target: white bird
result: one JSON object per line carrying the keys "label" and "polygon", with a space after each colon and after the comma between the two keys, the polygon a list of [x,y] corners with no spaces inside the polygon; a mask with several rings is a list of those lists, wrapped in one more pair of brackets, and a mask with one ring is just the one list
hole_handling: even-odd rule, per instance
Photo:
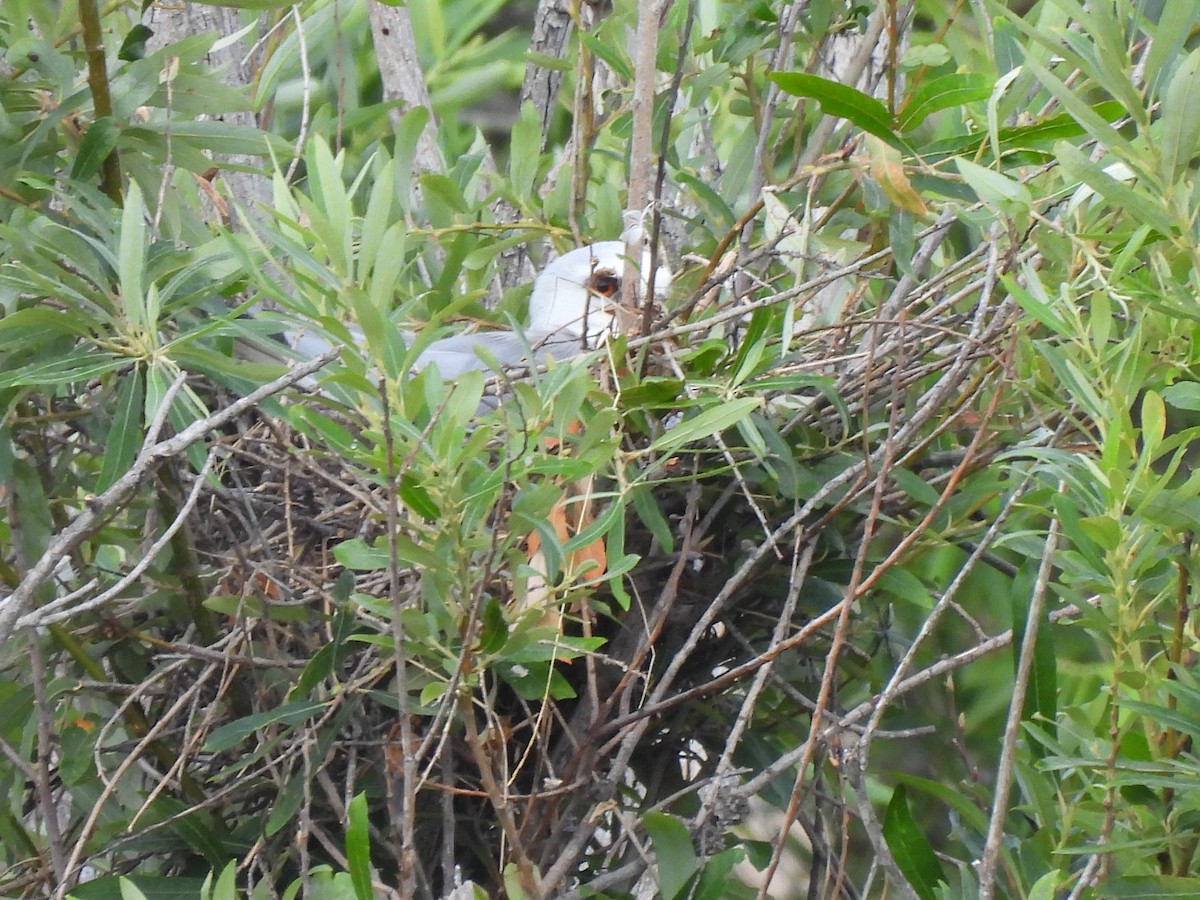
{"label": "white bird", "polygon": [[[620,299],[626,247],[623,241],[604,241],[578,248],[553,260],[536,278],[528,306],[528,323],[520,334],[510,331],[487,331],[452,336],[434,341],[415,359],[414,372],[435,364],[441,377],[451,381],[467,371],[489,369],[492,359],[504,367],[544,363],[551,357],[559,362],[600,346],[606,336],[615,332],[615,308]],[[331,348],[328,340],[308,332],[295,331],[284,334],[284,340],[300,359],[311,359]],[[656,296],[665,296],[673,275],[665,265],[659,265],[652,285]],[[643,295],[647,286],[650,253],[646,249],[640,267]],[[351,338],[362,347],[366,340],[358,330],[350,327]],[[482,355],[476,351],[482,347],[487,351]],[[532,360],[526,353],[533,350]]]}

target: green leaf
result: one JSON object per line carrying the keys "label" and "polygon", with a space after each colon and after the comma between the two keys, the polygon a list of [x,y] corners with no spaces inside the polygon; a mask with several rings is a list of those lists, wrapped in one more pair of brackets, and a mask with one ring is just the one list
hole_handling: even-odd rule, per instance
{"label": "green leaf", "polygon": [[1174,224],[1162,205],[1156,205],[1151,194],[1140,192],[1091,161],[1083,152],[1069,142],[1061,141],[1054,146],[1055,153],[1067,178],[1080,181],[1102,197],[1113,207],[1123,211],[1135,220],[1153,226],[1161,235],[1170,236],[1174,230]]}
{"label": "green leaf", "polygon": [[621,406],[625,409],[673,407],[683,391],[684,383],[681,379],[656,376],[648,376],[629,386],[621,386]]}
{"label": "green leaf", "polygon": [[897,124],[900,131],[907,132],[917,127],[930,115],[940,110],[985,100],[990,97],[993,87],[992,79],[982,74],[953,73],[923,83],[912,93],[900,114]]}
{"label": "green leaf", "polygon": [[650,446],[650,451],[668,455],[675,452],[686,444],[722,432],[763,405],[762,397],[744,397],[714,406],[676,425],[658,437]]}
{"label": "green leaf", "polygon": [[800,468],[796,460],[796,451],[789,445],[776,427],[767,417],[754,413],[749,417],[749,421],[757,431],[767,449],[767,454],[762,461],[764,467],[775,480],[780,494],[787,499],[799,499],[811,485],[811,476]]}
{"label": "green leaf", "polygon": [[704,865],[690,900],[726,900],[730,895],[730,876],[734,867],[747,857],[743,847],[733,846],[719,852]]}
{"label": "green leaf", "polygon": [[146,43],[154,34],[153,30],[139,22],[133,26],[122,41],[118,54],[120,60],[132,62],[144,58],[146,54]]}
{"label": "green leaf", "polygon": [[144,875],[106,876],[82,883],[74,887],[67,896],[79,900],[115,900],[121,896],[121,883],[126,882],[135,886],[148,900],[193,900],[201,895],[206,880],[198,877]]}
{"label": "green leaf", "polygon": [[1120,704],[1123,709],[1145,716],[1162,728],[1170,728],[1194,737],[1200,734],[1200,720],[1190,715],[1173,710],[1168,707],[1131,699],[1121,699]]}
{"label": "green leaf", "polygon": [[1200,383],[1189,381],[1181,381],[1166,387],[1161,392],[1162,399],[1168,404],[1178,409],[1192,411],[1200,411]]}
{"label": "green leaf", "polygon": [[533,51],[529,51],[525,55],[526,62],[552,71],[567,72],[573,70],[573,64],[568,60]]}
{"label": "green leaf", "polygon": [[141,190],[136,180],[130,182],[124,205],[118,251],[118,277],[122,308],[129,323],[136,332],[147,332],[157,324],[148,320],[144,282],[146,243],[147,245],[146,208]]}
{"label": "green leaf", "polygon": [[144,403],[143,373],[140,366],[135,366],[129,376],[121,379],[117,392],[116,409],[105,446],[101,470],[94,489],[97,493],[108,488],[129,468],[142,442],[142,423],[141,414]]}
{"label": "green leaf", "polygon": [[691,836],[686,826],[675,817],[660,812],[650,811],[643,818],[643,823],[650,838],[655,853],[658,882],[663,900],[670,900],[682,896],[688,883],[698,869],[698,862]]}
{"label": "green leaf", "polygon": [[420,176],[419,181],[423,193],[427,200],[436,200],[448,210],[452,212],[465,213],[469,210],[468,204],[460,188],[451,178],[439,174],[425,173]]}
{"label": "green leaf", "polygon": [[268,10],[283,9],[294,5],[293,0],[194,0],[201,5],[248,10]]}
{"label": "green leaf", "polygon": [[1056,892],[1062,873],[1058,870],[1053,870],[1040,877],[1032,886],[1027,896],[1027,900],[1054,900]]}
{"label": "green leaf", "polygon": [[494,596],[488,596],[484,602],[481,615],[482,623],[482,628],[479,639],[479,652],[483,654],[497,653],[507,641],[509,632],[508,625],[501,606]]}
{"label": "green leaf", "polygon": [[121,877],[119,883],[121,900],[147,900],[146,896],[134,883],[125,877]]}
{"label": "green leaf", "polygon": [[1156,456],[1157,450],[1163,439],[1166,428],[1166,413],[1163,399],[1156,391],[1147,390],[1143,397],[1141,407],[1142,424],[1141,429],[1145,455],[1152,458]]}
{"label": "green leaf", "polygon": [[1162,80],[1169,63],[1177,59],[1180,51],[1189,40],[1200,11],[1200,6],[1187,0],[1169,0],[1161,6],[1161,11],[1147,52],[1143,59],[1144,63],[1145,82],[1157,95],[1161,96]]}
{"label": "green leaf", "polygon": [[767,76],[783,90],[792,95],[812,98],[819,102],[823,112],[827,115],[843,118],[870,134],[905,152],[915,153],[909,144],[893,131],[891,117],[886,108],[881,102],[853,88],[825,78],[798,72],[774,72]]}
{"label": "green leaf", "polygon": [[907,69],[926,67],[941,67],[950,61],[951,57],[950,51],[943,44],[922,44],[909,47],[904,53],[901,63],[902,68]]}
{"label": "green leaf", "polygon": [[366,793],[358,793],[351,801],[347,809],[346,846],[347,861],[349,873],[357,900],[374,900],[370,869],[370,842],[368,826],[368,814]]}
{"label": "green leaf", "polygon": [[633,82],[633,73],[630,58],[616,49],[621,44],[611,41],[604,41],[588,31],[581,31],[579,35],[581,43],[604,62],[618,76],[622,83]]}
{"label": "green leaf", "polygon": [[882,828],[884,838],[899,868],[921,900],[936,900],[939,882],[945,881],[940,864],[934,851],[913,817],[907,803],[905,786],[901,784],[894,791],[886,812]]}
{"label": "green leaf", "polygon": [[120,355],[100,352],[90,348],[83,348],[57,359],[18,368],[12,371],[0,373],[0,388],[20,386],[60,386],[79,381],[83,381],[129,365],[128,358]]}
{"label": "green leaf", "polygon": [[[1057,676],[1058,662],[1055,650],[1054,631],[1049,620],[1047,611],[1043,609],[1034,644],[1033,657],[1022,714],[1024,719],[1040,718],[1042,728],[1053,730],[1057,712]],[[1029,599],[1035,589],[1036,573],[1035,561],[1031,561],[1021,568],[1020,576],[1015,580],[1012,595],[1012,620],[1013,634],[1012,653],[1014,674],[1018,668],[1028,620]]]}
{"label": "green leaf", "polygon": [[169,125],[156,121],[134,126],[125,125],[122,129],[123,141],[136,144],[142,141],[156,146],[168,138],[194,150],[207,150],[256,156],[267,156],[274,152],[277,157],[285,158],[291,154],[292,148],[284,139],[251,126],[212,120],[181,120],[175,117]]}
{"label": "green leaf", "polygon": [[99,171],[105,160],[117,145],[119,137],[119,131],[112,117],[106,116],[96,120],[88,127],[75,158],[70,175],[71,180],[84,181],[90,179]]}
{"label": "green leaf", "polygon": [[914,500],[923,505],[932,507],[941,499],[938,491],[913,471],[899,466],[891,470],[889,474],[894,482],[907,494]]}
{"label": "green leaf", "polygon": [[213,888],[210,900],[237,900],[238,896],[236,885],[237,873],[237,862],[231,860],[222,870]]}
{"label": "green leaf", "polygon": [[388,235],[393,202],[395,195],[395,166],[389,159],[383,166],[370,192],[367,208],[361,223],[361,235],[357,260],[357,282],[360,287],[365,287],[371,274],[375,272],[377,260],[382,247],[387,247],[386,254],[397,253],[402,259],[403,253],[396,247],[385,244],[385,239]]}
{"label": "green leaf", "polygon": [[435,520],[439,519],[441,514],[439,507],[430,494],[411,474],[407,473],[401,477],[398,489],[399,497],[410,510],[426,519]]}
{"label": "green leaf", "polygon": [[[1026,281],[1031,289],[1027,290],[1010,274],[1003,274],[1000,279],[1012,297],[1026,314],[1047,327],[1060,336],[1067,336],[1072,333],[1071,329],[1045,294],[1035,272],[1029,271],[1026,275]],[[1036,288],[1036,294],[1032,291]]]}
{"label": "green leaf", "polygon": [[1009,216],[1016,217],[1028,214],[1033,204],[1032,194],[1025,185],[1000,173],[978,165],[964,158],[957,158],[955,163],[964,179],[981,201]]}
{"label": "green leaf", "polygon": [[0,346],[6,351],[22,349],[19,345],[29,342],[32,348],[39,346],[48,340],[65,336],[83,337],[89,334],[87,322],[65,311],[53,310],[42,305],[19,310],[0,318]]}
{"label": "green leaf", "polygon": [[1188,898],[1192,900],[1200,895],[1200,878],[1194,878],[1163,876],[1130,876],[1110,879],[1103,884],[1103,897],[1107,900],[1165,900],[1165,898]]}
{"label": "green leaf", "polygon": [[897,598],[912,603],[917,609],[931,610],[935,603],[934,598],[919,578],[906,568],[899,566],[892,566],[883,573],[878,582],[880,588],[886,590]]}
{"label": "green leaf", "polygon": [[532,196],[534,180],[537,174],[540,159],[542,132],[538,114],[532,102],[526,101],[511,131],[510,180],[516,198],[524,198]]}
{"label": "green leaf", "polygon": [[209,736],[204,745],[205,752],[220,753],[234,748],[260,729],[273,725],[289,726],[309,719],[324,709],[324,704],[310,701],[299,701],[284,704],[276,708],[241,718],[215,729]]}
{"label": "green leaf", "polygon": [[558,669],[550,662],[532,662],[527,664],[499,665],[497,669],[502,677],[523,699],[533,701],[548,696],[555,700],[564,700],[573,699],[577,696],[574,689]]}
{"label": "green leaf", "polygon": [[283,791],[274,797],[270,813],[264,825],[264,831],[267,836],[273,836],[290,823],[295,815],[304,803],[306,783],[302,778],[288,779]]}
{"label": "green leaf", "polygon": [[1100,107],[1091,105],[1073,88],[1065,84],[1031,57],[1027,55],[1024,66],[1035,75],[1075,121],[1082,125],[1090,135],[1125,159],[1135,159],[1138,155],[1137,150],[1104,118]]}
{"label": "green leaf", "polygon": [[652,491],[640,485],[636,485],[631,489],[630,494],[636,514],[641,521],[650,531],[665,553],[670,554],[674,552],[674,537],[669,524],[659,508],[658,503]]}
{"label": "green leaf", "polygon": [[1188,170],[1200,144],[1200,47],[1191,52],[1177,69],[1163,99],[1159,138],[1162,160],[1162,177],[1167,185],[1175,184]]}
{"label": "green leaf", "polygon": [[[370,546],[360,539],[352,539],[341,543],[334,548],[335,559],[345,568],[361,571],[373,571],[387,568],[392,562],[386,539],[380,539],[374,546]],[[400,534],[392,538],[396,542],[398,562],[405,565],[428,566],[435,569],[438,565],[438,559],[432,552],[418,545],[408,535]]]}

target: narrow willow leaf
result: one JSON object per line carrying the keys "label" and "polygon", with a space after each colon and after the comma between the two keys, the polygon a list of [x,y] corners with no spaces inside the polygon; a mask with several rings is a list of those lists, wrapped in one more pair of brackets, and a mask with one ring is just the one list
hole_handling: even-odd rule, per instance
{"label": "narrow willow leaf", "polygon": [[[1158,876],[1128,876],[1108,880],[1104,884],[1103,897],[1107,900],[1169,900],[1175,898],[1190,900],[1200,896],[1200,878],[1190,877]],[[1094,852],[1090,847],[1086,852]]]}
{"label": "narrow willow leaf", "polygon": [[260,729],[273,725],[292,725],[307,720],[325,708],[323,704],[310,701],[300,701],[284,704],[275,708],[238,719],[214,730],[209,736],[204,745],[205,752],[218,753],[233,749]]}
{"label": "narrow willow leaf", "polygon": [[1169,68],[1166,64],[1176,59],[1181,49],[1189,39],[1197,18],[1200,14],[1200,5],[1190,0],[1165,0],[1148,52],[1144,58],[1145,82],[1154,95],[1161,95],[1162,80]]}
{"label": "narrow willow leaf", "polygon": [[645,814],[643,822],[654,849],[658,881],[663,900],[672,900],[683,895],[688,883],[698,869],[698,862],[691,836],[687,828],[679,819],[663,813],[651,811]]}
{"label": "narrow willow leaf", "polygon": [[650,531],[665,553],[670,554],[674,552],[674,537],[669,524],[659,508],[657,503],[650,490],[640,484],[633,487],[630,493],[634,509],[639,519]]}
{"label": "narrow willow leaf", "polygon": [[284,9],[294,5],[293,0],[194,0],[201,5],[247,10],[269,10]]}
{"label": "narrow willow leaf", "polygon": [[534,182],[539,166],[542,138],[541,126],[535,107],[528,100],[522,107],[519,116],[512,129],[510,161],[510,182],[516,198],[525,198],[532,195]]}
{"label": "narrow willow leaf", "polygon": [[781,89],[790,94],[814,99],[818,101],[824,114],[846,119],[856,126],[905,152],[914,153],[912,147],[893,130],[892,119],[886,107],[879,101],[853,88],[825,78],[798,72],[776,72],[768,75]]}
{"label": "narrow willow leaf", "polygon": [[1028,269],[1024,274],[1025,279],[1031,290],[1026,290],[1013,276],[1006,274],[1000,277],[1011,296],[1026,314],[1047,327],[1060,336],[1067,336],[1073,333],[1069,325],[1055,308],[1046,294],[1034,270]]}
{"label": "narrow willow leaf", "polygon": [[420,176],[419,181],[423,194],[431,203],[435,201],[443,207],[443,212],[466,213],[469,207],[460,187],[450,178],[444,175],[427,173]]}
{"label": "narrow willow leaf", "polygon": [[479,639],[478,651],[483,654],[491,654],[500,651],[507,641],[509,633],[508,624],[501,607],[495,597],[489,596],[484,602],[481,617],[482,626]]}
{"label": "narrow willow leaf", "polygon": [[651,445],[650,451],[669,455],[688,443],[719,433],[732,426],[738,421],[762,406],[763,401],[759,396],[735,399],[708,409],[693,418],[687,419],[659,436]]}
{"label": "narrow willow leaf", "polygon": [[914,129],[933,113],[941,110],[987,100],[992,93],[992,81],[988,76],[979,74],[953,73],[923,83],[912,93],[898,119],[897,126],[903,133]]}
{"label": "narrow willow leaf", "polygon": [[427,519],[436,520],[440,517],[440,509],[436,502],[428,491],[415,477],[407,473],[401,477],[398,492],[400,498],[408,508],[418,515]]}
{"label": "narrow willow leaf", "polygon": [[1163,206],[1155,204],[1152,194],[1142,192],[1130,186],[1126,179],[1114,176],[1128,171],[1132,182],[1132,172],[1126,167],[1110,167],[1103,169],[1072,144],[1063,141],[1055,144],[1055,152],[1067,177],[1081,182],[1116,208],[1122,210],[1139,222],[1152,226],[1163,235],[1168,236],[1174,232],[1173,223]]}
{"label": "narrow willow leaf", "polygon": [[733,868],[746,858],[746,853],[743,847],[734,846],[721,851],[707,861],[695,886],[690,900],[723,900],[730,896],[730,878]]}
{"label": "narrow willow leaf", "polygon": [[102,353],[89,349],[82,349],[55,360],[22,367],[12,371],[0,373],[0,388],[20,386],[60,386],[79,381],[83,381],[128,366],[129,358],[115,354]]}
{"label": "narrow willow leaf", "polygon": [[938,859],[927,839],[914,819],[907,803],[905,785],[899,785],[894,791],[886,812],[882,828],[884,838],[900,870],[921,900],[933,900],[937,896],[939,883],[945,881]]}
{"label": "narrow willow leaf", "polygon": [[370,842],[368,826],[368,815],[366,793],[358,793],[351,801],[347,809],[346,844],[347,864],[356,900],[373,900],[374,896],[370,871]]}
{"label": "narrow willow leaf", "polygon": [[[1042,728],[1054,735],[1057,704],[1057,660],[1054,644],[1055,635],[1051,628],[1047,613],[1044,609],[1037,628],[1027,689],[1022,708],[1022,718],[1028,720],[1038,717]],[[1018,578],[1014,580],[1012,599],[1012,621],[1013,633],[1012,654],[1014,674],[1018,669],[1028,621],[1029,601],[1036,587],[1037,568],[1036,561],[1030,560],[1021,569]]]}
{"label": "narrow willow leaf", "polygon": [[1147,390],[1143,397],[1141,408],[1141,427],[1144,455],[1152,458],[1156,456],[1157,450],[1165,435],[1166,423],[1165,406],[1162,397],[1156,392],[1152,390]]}
{"label": "narrow willow leaf", "polygon": [[371,190],[365,214],[362,221],[356,268],[357,284],[361,287],[366,287],[375,267],[382,247],[387,254],[393,250],[384,243],[388,233],[395,192],[395,166],[391,160],[386,160],[381,167],[374,185]]}
{"label": "narrow willow leaf", "polygon": [[1072,118],[1084,127],[1090,135],[1125,159],[1137,158],[1138,152],[1103,116],[1074,90],[1066,85],[1032,58],[1027,57],[1024,64],[1038,79],[1062,106]]}
{"label": "narrow willow leaf", "polygon": [[1015,217],[1028,214],[1033,204],[1032,195],[1025,185],[1003,174],[981,166],[963,158],[955,159],[956,165],[963,177],[981,201],[1009,216]]}
{"label": "narrow willow leaf", "polygon": [[581,43],[590,51],[603,60],[625,84],[633,81],[633,71],[629,57],[616,48],[623,46],[616,42],[602,41],[593,34],[582,30],[579,35]]}
{"label": "narrow willow leaf", "polygon": [[127,142],[136,140],[153,146],[159,144],[168,137],[193,150],[217,151],[267,157],[272,154],[280,158],[287,158],[292,152],[292,146],[281,137],[260,130],[252,126],[229,123],[213,120],[182,120],[174,117],[169,124],[152,121],[140,125],[126,126],[121,129],[123,140]]}
{"label": "narrow willow leaf", "polygon": [[1178,409],[1193,411],[1200,411],[1200,383],[1189,381],[1182,381],[1169,386],[1162,390],[1162,397],[1165,402]]}
{"label": "narrow willow leaf", "polygon": [[567,60],[534,51],[530,51],[525,54],[526,63],[530,64],[553,71],[565,72],[573,70],[573,64]]}
{"label": "narrow willow leaf", "polygon": [[108,488],[129,468],[142,441],[141,414],[144,407],[144,395],[143,374],[140,366],[135,366],[129,375],[121,379],[117,392],[116,409],[105,446],[101,470],[94,490],[98,493]]}
{"label": "narrow willow leaf", "polygon": [[234,900],[238,897],[237,886],[237,861],[230,861],[222,870],[213,889],[212,900]]}
{"label": "narrow willow leaf", "polygon": [[112,117],[107,116],[98,119],[89,126],[80,146],[71,170],[70,179],[84,181],[90,179],[97,173],[107,157],[117,145],[119,137],[119,131]]}
{"label": "narrow willow leaf", "polygon": [[146,331],[154,326],[147,314],[143,281],[147,240],[146,211],[143,195],[137,181],[133,180],[129,185],[122,216],[121,232],[118,250],[118,277],[122,308],[131,327],[136,331]]}
{"label": "narrow willow leaf", "polygon": [[1189,168],[1200,143],[1200,47],[1191,52],[1176,70],[1163,100],[1159,139],[1162,161],[1161,177],[1167,185],[1175,184]]}

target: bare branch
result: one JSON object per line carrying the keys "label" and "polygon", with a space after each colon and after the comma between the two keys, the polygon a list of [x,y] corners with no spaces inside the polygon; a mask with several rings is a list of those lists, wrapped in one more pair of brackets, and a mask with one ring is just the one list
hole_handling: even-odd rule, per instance
{"label": "bare branch", "polygon": [[[59,563],[81,543],[114,511],[121,506],[154,469],[165,460],[180,455],[211,432],[272,396],[319,370],[340,354],[340,348],[334,348],[315,358],[296,365],[291,371],[204,419],[194,423],[175,436],[143,447],[128,471],[103,493],[96,497],[52,540],[43,554],[13,592],[0,603],[0,647],[7,646],[19,619],[28,611],[38,588],[48,580]],[[160,408],[163,416],[171,405],[169,395]]]}
{"label": "bare branch", "polygon": [[421,173],[442,173],[447,168],[436,140],[437,124],[423,71],[420,66],[410,14],[405,6],[393,6],[371,1],[368,11],[383,88],[384,101],[403,101],[403,108],[389,109],[389,117],[394,127],[398,126],[405,112],[414,108],[423,108],[428,111],[428,118],[418,140],[413,162],[414,169]]}

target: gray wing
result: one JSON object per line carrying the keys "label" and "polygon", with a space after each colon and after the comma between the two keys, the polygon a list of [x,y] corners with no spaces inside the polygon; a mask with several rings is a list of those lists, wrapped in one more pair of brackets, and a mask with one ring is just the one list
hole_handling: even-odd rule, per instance
{"label": "gray wing", "polygon": [[[552,358],[561,361],[576,357],[583,351],[579,338],[561,335],[527,334],[522,336],[510,331],[491,331],[452,336],[434,341],[417,358],[413,368],[418,371],[434,364],[443,380],[453,381],[469,370],[490,371],[493,367],[493,362],[504,368],[529,364],[528,350],[532,348],[534,364],[544,364]],[[272,342],[264,342],[253,348],[244,348],[239,356],[261,362],[282,362],[289,358],[305,360],[314,358],[336,345],[328,336],[308,330],[287,330],[278,336],[278,352],[268,349]],[[350,327],[351,338],[361,347],[366,340],[357,329]],[[403,337],[406,344],[411,344],[415,336],[404,332]]]}
{"label": "gray wing", "polygon": [[492,368],[491,358],[503,368],[529,364],[526,348],[532,348],[534,361],[539,364],[547,362],[551,356],[558,361],[578,356],[582,349],[578,339],[562,339],[554,340],[541,336],[527,334],[523,337],[511,332],[480,332],[449,337],[435,341],[418,356],[414,368],[419,370],[435,363],[442,379],[451,380],[470,370],[488,370]]}

